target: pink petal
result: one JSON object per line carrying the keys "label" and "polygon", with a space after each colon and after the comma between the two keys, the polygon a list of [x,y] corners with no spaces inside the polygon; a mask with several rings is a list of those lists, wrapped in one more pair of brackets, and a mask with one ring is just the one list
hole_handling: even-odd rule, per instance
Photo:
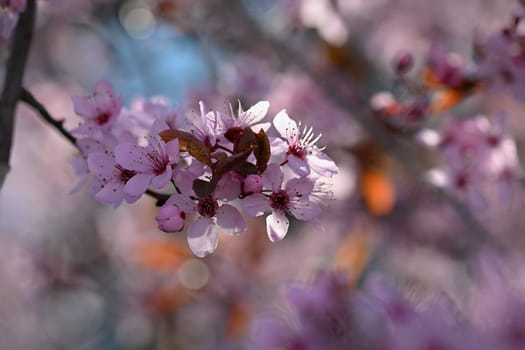
{"label": "pink petal", "polygon": [[95,194],[95,199],[100,202],[106,204],[113,204],[117,206],[121,203],[124,197],[124,193],[123,191],[124,187],[122,183],[115,181],[110,181],[112,182],[105,183],[100,191]]}
{"label": "pink petal", "polygon": [[317,217],[321,214],[321,209],[319,205],[315,203],[311,202],[307,200],[302,200],[304,201],[299,201],[295,202],[290,205],[290,211],[297,219],[302,220],[311,220]]}
{"label": "pink petal", "polygon": [[217,223],[226,233],[231,234],[238,234],[242,232],[246,229],[246,225],[245,221],[242,216],[236,208],[230,205],[225,204],[218,208],[216,213]]}
{"label": "pink petal", "polygon": [[263,182],[265,188],[270,188],[274,192],[280,191],[284,175],[278,164],[269,164],[266,170],[263,175]]}
{"label": "pink petal", "polygon": [[217,247],[218,241],[217,226],[213,222],[211,218],[200,217],[200,218],[190,224],[188,231],[188,243],[190,248],[195,255],[199,257],[203,257],[215,251]]}
{"label": "pink petal", "polygon": [[172,174],[173,170],[172,170],[171,166],[167,166],[164,172],[160,174],[153,177],[151,183],[152,187],[155,189],[160,189],[167,185],[170,181]]}
{"label": "pink petal", "polygon": [[256,217],[264,214],[264,212],[269,211],[271,208],[269,199],[262,194],[258,193],[249,196],[242,199],[241,204],[243,209],[248,215]]}
{"label": "pink petal", "polygon": [[166,147],[165,147],[167,155],[169,156],[170,162],[171,164],[179,162],[179,153],[180,149],[179,145],[179,141],[177,138],[166,143]]}
{"label": "pink petal", "polygon": [[170,203],[177,205],[181,210],[188,214],[193,213],[196,211],[196,206],[194,202],[187,196],[189,195],[179,194],[174,194],[167,200],[167,204]]}
{"label": "pink petal", "polygon": [[281,110],[275,117],[273,121],[273,125],[280,135],[290,143],[297,141],[299,137],[299,131],[296,122],[290,118],[286,112],[286,110]]}
{"label": "pink petal", "polygon": [[306,159],[301,159],[291,154],[288,158],[288,164],[291,169],[297,174],[300,176],[306,176],[310,174],[310,168],[308,163]]}
{"label": "pink petal", "polygon": [[126,183],[124,189],[125,193],[135,196],[142,195],[147,189],[154,175],[152,174],[136,174]]}
{"label": "pink petal", "polygon": [[233,172],[229,172],[221,178],[217,185],[214,195],[216,198],[225,201],[230,201],[236,198],[240,195],[241,191],[241,184],[238,178],[234,174]]}
{"label": "pink petal", "polygon": [[266,122],[264,123],[259,123],[251,126],[252,131],[253,131],[256,133],[258,133],[261,129],[266,132],[268,131],[271,126],[271,124],[270,122]]}
{"label": "pink petal", "polygon": [[285,214],[279,211],[275,211],[270,215],[266,218],[267,233],[270,241],[274,242],[282,240],[286,236],[289,226],[289,221],[285,215]]}
{"label": "pink petal", "polygon": [[96,107],[92,99],[88,97],[76,96],[71,97],[73,104],[74,112],[80,116],[89,119],[95,118],[97,116]]}
{"label": "pink petal", "polygon": [[104,153],[100,153],[96,152],[98,153],[93,153],[88,156],[87,162],[90,172],[97,176],[101,178],[108,178],[108,180],[114,176],[115,167],[116,163],[114,159]]}
{"label": "pink petal", "polygon": [[115,146],[115,158],[117,162],[125,168],[128,169],[146,173],[151,171],[150,162],[149,164],[148,155],[146,149],[138,145],[130,143],[123,143]]}

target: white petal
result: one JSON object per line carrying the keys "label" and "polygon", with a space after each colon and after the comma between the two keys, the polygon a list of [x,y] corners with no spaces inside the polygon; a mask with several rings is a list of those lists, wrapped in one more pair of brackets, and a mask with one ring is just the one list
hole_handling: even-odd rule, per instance
{"label": "white petal", "polygon": [[338,168],[333,160],[321,151],[317,151],[307,157],[311,168],[313,171],[321,175],[321,176],[330,177],[338,173]]}
{"label": "white petal", "polygon": [[246,229],[246,224],[244,219],[237,209],[230,205],[225,204],[218,208],[216,213],[217,223],[226,233],[231,234],[238,234],[242,232]]}
{"label": "white petal", "polygon": [[314,187],[314,182],[308,178],[295,178],[288,181],[286,185],[286,190],[288,194],[292,197],[307,197],[312,191]]}
{"label": "white petal", "polygon": [[297,141],[299,138],[299,131],[296,122],[290,118],[286,112],[286,110],[282,110],[274,117],[273,124],[275,128],[283,138],[285,138],[289,143]]}
{"label": "white petal", "polygon": [[319,205],[315,203],[311,202],[307,200],[298,201],[294,202],[290,205],[290,211],[297,219],[302,220],[311,220],[317,217],[321,214],[321,209]]}
{"label": "white petal", "polygon": [[248,215],[253,216],[261,216],[267,211],[271,209],[270,202],[268,198],[262,194],[257,193],[246,197],[241,201],[242,208]]}
{"label": "white petal", "polygon": [[306,159],[304,160],[292,155],[291,154],[288,158],[288,164],[289,166],[294,172],[300,176],[306,176],[310,174],[310,168],[308,163]]}
{"label": "white petal", "polygon": [[252,125],[258,122],[264,118],[267,113],[269,106],[270,105],[268,101],[260,101],[249,109],[243,113],[239,120],[242,126],[247,126]]}
{"label": "white petal", "polygon": [[188,231],[188,243],[190,248],[195,255],[199,257],[203,257],[213,252],[217,247],[218,241],[217,226],[213,222],[211,218],[200,217],[200,218],[190,224]]}
{"label": "white petal", "polygon": [[283,180],[284,175],[278,164],[269,164],[266,170],[263,175],[263,184],[265,189],[270,189],[274,192],[280,191]]}
{"label": "white petal", "polygon": [[267,233],[270,241],[274,242],[282,240],[286,236],[289,226],[289,221],[285,215],[285,214],[279,211],[275,211],[270,215],[266,218]]}

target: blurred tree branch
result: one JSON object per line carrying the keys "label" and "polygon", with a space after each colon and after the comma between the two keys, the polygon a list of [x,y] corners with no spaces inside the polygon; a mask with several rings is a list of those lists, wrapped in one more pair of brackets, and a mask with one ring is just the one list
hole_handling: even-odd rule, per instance
{"label": "blurred tree branch", "polygon": [[28,0],[26,10],[21,14],[12,39],[11,50],[6,66],[6,73],[2,93],[0,97],[0,189],[3,184],[10,168],[9,164],[15,123],[14,119],[17,102],[22,89],[23,77],[32,39],[36,15],[36,0]]}

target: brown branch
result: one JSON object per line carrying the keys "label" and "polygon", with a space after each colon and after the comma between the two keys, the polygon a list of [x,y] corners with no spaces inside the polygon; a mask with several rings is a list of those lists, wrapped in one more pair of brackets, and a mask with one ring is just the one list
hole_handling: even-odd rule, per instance
{"label": "brown branch", "polygon": [[23,77],[32,39],[36,15],[36,0],[28,0],[26,9],[20,16],[12,41],[10,54],[6,66],[6,75],[4,81],[3,90],[0,99],[0,189],[9,170],[11,149],[13,140],[14,124],[14,116],[18,99],[22,88]]}
{"label": "brown branch", "polygon": [[53,118],[47,110],[29,91],[22,87],[22,90],[20,94],[20,100],[24,102],[28,105],[35,109],[45,121],[51,125],[58,131],[73,145],[77,147],[76,143],[77,139],[63,127],[64,120],[58,120]]}

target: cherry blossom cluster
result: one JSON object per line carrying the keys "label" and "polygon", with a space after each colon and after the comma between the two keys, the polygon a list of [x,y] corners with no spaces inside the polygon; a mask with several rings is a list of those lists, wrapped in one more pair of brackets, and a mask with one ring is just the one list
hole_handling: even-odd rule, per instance
{"label": "cherry blossom cluster", "polygon": [[26,6],[26,0],[0,0],[0,35],[4,38],[8,38],[16,25],[18,20],[19,14],[25,10]]}
{"label": "cherry blossom cluster", "polygon": [[303,126],[289,117],[284,109],[273,118],[273,123],[264,122],[269,106],[267,101],[260,101],[247,110],[230,108],[226,113],[207,109],[201,101],[199,113],[174,110],[166,101],[155,99],[138,103],[130,110],[123,109],[122,99],[116,95],[111,85],[105,81],[99,81],[92,96],[73,96],[74,112],[83,119],[79,126],[72,131],[78,138],[77,145],[80,153],[72,162],[82,184],[88,180],[93,197],[102,203],[118,206],[124,201],[132,204],[148,191],[171,191],[171,195],[162,204],[156,217],[160,229],[165,232],[180,232],[187,226],[189,248],[201,258],[217,248],[219,228],[227,234],[241,234],[247,227],[239,208],[247,215],[255,217],[267,214],[266,223],[268,236],[271,241],[278,241],[284,238],[289,228],[289,216],[316,223],[321,211],[321,204],[330,194],[324,180],[337,173],[337,165],[316,145],[321,135],[316,136],[311,128]]}
{"label": "cherry blossom cluster", "polygon": [[512,191],[512,183],[518,179],[520,174],[516,143],[506,130],[504,116],[500,115],[490,120],[483,116],[477,116],[473,118],[452,120],[442,131],[439,142],[437,146],[444,159],[444,166],[445,184],[454,193],[465,199],[468,203],[478,208],[485,206],[485,196],[481,192],[488,187],[496,187],[501,198],[508,199]]}

